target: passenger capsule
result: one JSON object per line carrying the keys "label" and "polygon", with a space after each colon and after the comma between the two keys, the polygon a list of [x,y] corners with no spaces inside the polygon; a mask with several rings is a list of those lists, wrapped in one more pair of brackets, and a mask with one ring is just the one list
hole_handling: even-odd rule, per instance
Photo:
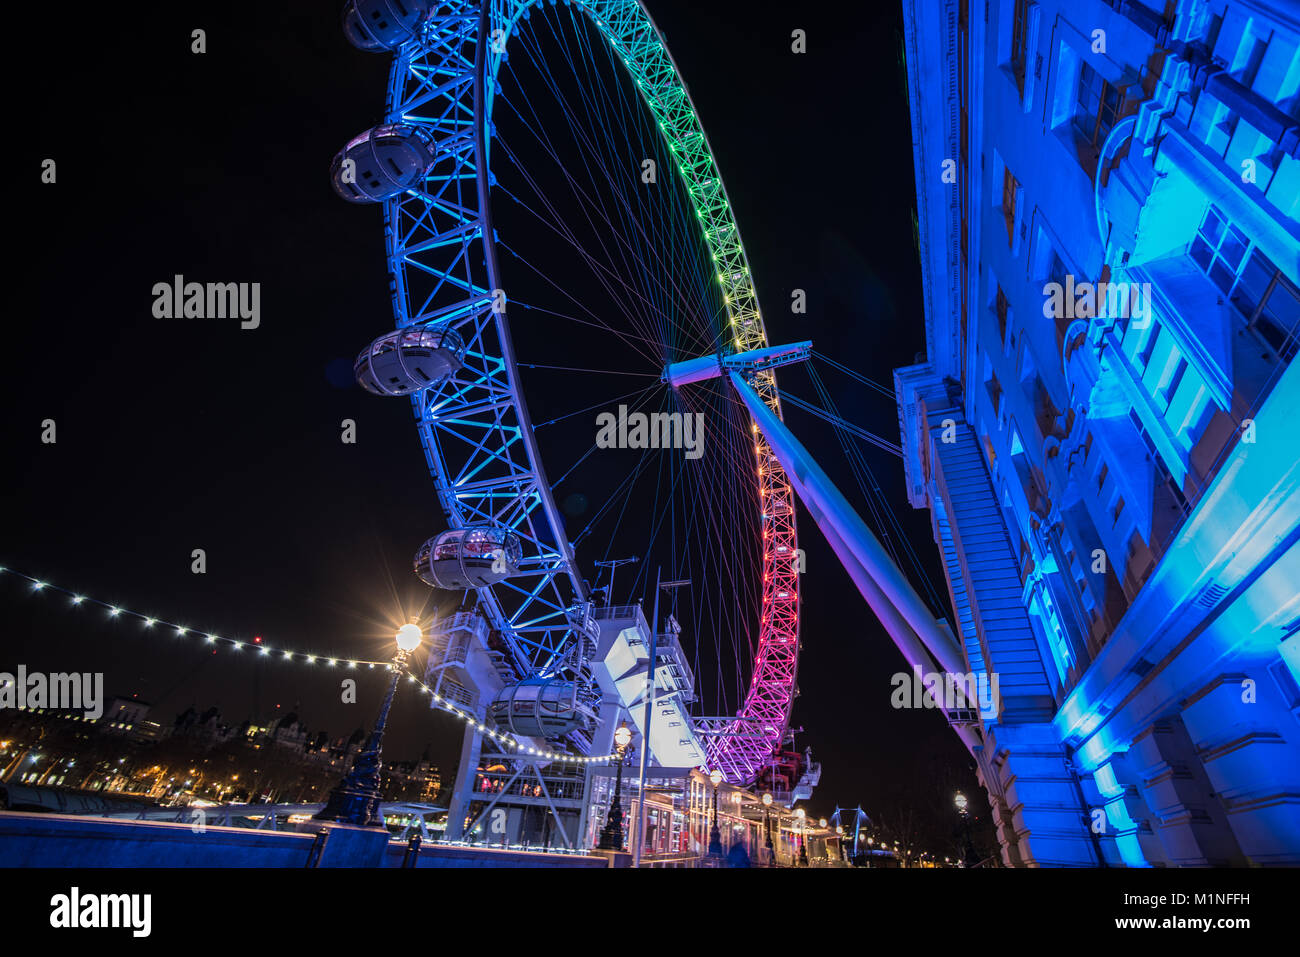
{"label": "passenger capsule", "polygon": [[590,728],[590,716],[579,708],[576,683],[558,678],[531,677],[505,687],[489,705],[488,715],[499,731],[508,731],[521,736],[555,738],[575,730]]}
{"label": "passenger capsule", "polygon": [[405,122],[377,126],[355,137],[334,158],[331,165],[331,179],[335,192],[347,201],[358,203],[379,202],[420,185],[437,156],[431,135],[420,127]]}
{"label": "passenger capsule", "polygon": [[518,535],[509,529],[489,526],[477,526],[445,531],[425,542],[415,556],[415,572],[421,579],[432,587],[449,590],[461,590],[491,585],[517,574],[523,546]]}
{"label": "passenger capsule", "polygon": [[432,5],[432,0],[351,0],[345,6],[343,14],[343,30],[349,41],[360,49],[373,52],[395,50],[408,40],[415,38]]}
{"label": "passenger capsule", "polygon": [[396,330],[379,337],[363,350],[356,360],[354,371],[357,382],[368,391],[378,395],[406,395],[437,385],[461,367],[465,349],[464,339],[448,325],[411,327]]}

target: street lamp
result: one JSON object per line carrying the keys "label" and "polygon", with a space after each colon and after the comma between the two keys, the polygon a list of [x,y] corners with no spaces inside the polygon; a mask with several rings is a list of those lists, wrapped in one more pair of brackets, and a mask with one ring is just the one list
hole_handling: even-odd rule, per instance
{"label": "street lamp", "polygon": [[806,813],[804,808],[798,808],[795,812],[799,826],[799,866],[808,866],[808,860],[804,838],[804,832]]}
{"label": "street lamp", "polygon": [[961,791],[957,791],[954,796],[954,803],[962,822],[964,838],[964,847],[965,867],[969,868],[974,866],[979,862],[971,838],[969,804],[967,797]]}
{"label": "street lamp", "polygon": [[420,646],[423,636],[419,625],[413,622],[401,626],[396,633],[396,640],[399,650],[395,664],[404,665],[406,658]]}
{"label": "street lamp", "polygon": [[624,721],[614,733],[614,742],[616,747],[617,763],[616,785],[613,799],[610,806],[606,825],[602,830],[598,848],[605,850],[623,850],[623,812],[621,806],[621,779],[626,753],[632,736]]}
{"label": "street lamp", "polygon": [[773,802],[773,795],[769,792],[762,794],[762,804],[764,805],[765,833],[765,845],[767,850],[769,862],[769,866],[775,866],[775,856],[771,831],[770,812],[770,808]]}
{"label": "street lamp", "polygon": [[382,796],[380,774],[382,767],[382,740],[390,708],[409,656],[420,646],[423,638],[422,630],[416,622],[401,625],[395,636],[397,648],[391,668],[393,676],[374,727],[363,751],[359,754],[350,771],[331,792],[325,807],[314,816],[314,820],[333,821],[367,827],[384,827],[380,807]]}
{"label": "street lamp", "polygon": [[713,785],[712,804],[712,820],[708,850],[708,857],[720,859],[722,855],[721,839],[717,819],[717,799],[719,786],[723,779],[723,773],[716,769],[710,773],[709,778]]}

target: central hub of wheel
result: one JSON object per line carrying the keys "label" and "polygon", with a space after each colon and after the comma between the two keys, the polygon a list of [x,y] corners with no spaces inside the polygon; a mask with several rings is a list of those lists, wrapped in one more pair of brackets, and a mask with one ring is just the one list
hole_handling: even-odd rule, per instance
{"label": "central hub of wheel", "polygon": [[811,340],[787,345],[767,347],[740,353],[711,355],[668,364],[664,368],[660,380],[676,388],[686,384],[715,378],[728,371],[750,373],[808,359],[812,348]]}

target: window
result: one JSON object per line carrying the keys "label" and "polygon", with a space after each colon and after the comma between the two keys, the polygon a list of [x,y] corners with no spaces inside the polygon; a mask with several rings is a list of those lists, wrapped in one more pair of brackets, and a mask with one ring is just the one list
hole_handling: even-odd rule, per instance
{"label": "window", "polygon": [[1172,397],[1176,394],[1188,367],[1185,359],[1177,355],[1172,371],[1166,370],[1152,397],[1157,408],[1163,413],[1167,411]]}
{"label": "window", "polygon": [[1063,298],[1070,294],[1069,290],[1073,289],[1073,283],[1067,283],[1068,269],[1056,250],[1052,248],[1049,269],[1048,281],[1055,284],[1060,288],[1062,297],[1062,308],[1060,314],[1053,317],[1057,327],[1058,335],[1062,337],[1072,320],[1070,318],[1073,314],[1073,303],[1066,303]]}
{"label": "window", "polygon": [[1158,484],[1164,484],[1169,490],[1173,498],[1182,510],[1186,510],[1187,501],[1180,485],[1174,478],[1163,458],[1158,451],[1156,445],[1144,426],[1136,410],[1130,409],[1128,415],[1131,422],[1137,430],[1141,439],[1149,454],[1155,469],[1155,479]]}
{"label": "window", "polygon": [[1026,77],[1028,16],[1028,0],[1016,0],[1012,26],[1012,49],[1011,62],[1020,95],[1023,99]]}
{"label": "window", "polygon": [[1229,293],[1232,288],[1249,244],[1248,238],[1236,227],[1229,223],[1215,207],[1210,205],[1189,250],[1192,259],[1222,292]]}
{"label": "window", "polygon": [[992,406],[995,417],[1000,415],[1001,398],[1003,393],[1002,389],[996,375],[992,375],[986,383],[986,387]]}
{"label": "window", "polygon": [[1004,168],[1002,204],[1002,209],[1008,232],[1009,245],[1014,245],[1014,232],[1015,228],[1017,196],[1020,184],[1008,168]]}
{"label": "window", "polygon": [[1019,557],[1020,571],[1022,580],[1027,577],[1030,571],[1035,566],[1034,557],[1031,548],[1017,527],[1017,536],[1019,540]]}
{"label": "window", "polygon": [[1049,272],[1049,277],[1051,281],[1056,283],[1064,288],[1066,285],[1067,268],[1060,256],[1055,250],[1052,250]]}
{"label": "window", "polygon": [[1103,79],[1087,62],[1081,64],[1077,96],[1077,109],[1074,119],[1074,126],[1094,148],[1099,149],[1114,126],[1122,108],[1124,98],[1119,90]]}
{"label": "window", "polygon": [[1267,344],[1278,357],[1287,362],[1295,357],[1300,348],[1297,336],[1300,330],[1300,292],[1275,265],[1257,249],[1251,252],[1233,294],[1230,299],[1247,320],[1248,327],[1254,330]]}
{"label": "window", "polygon": [[1130,316],[1121,314],[1115,321],[1114,330],[1114,335],[1121,343],[1127,333],[1130,321]]}
{"label": "window", "polygon": [[1154,321],[1150,321],[1149,327],[1146,331],[1146,337],[1140,349],[1135,356],[1135,366],[1144,374],[1153,354],[1161,331],[1160,326]]}
{"label": "window", "polygon": [[[1293,711],[1300,708],[1300,686],[1288,669],[1287,660],[1281,657],[1267,667],[1282,693],[1286,706]],[[1282,643],[1296,640],[1294,635]]]}
{"label": "window", "polygon": [[1156,475],[1157,481],[1163,483],[1169,490],[1180,509],[1185,512],[1188,504],[1181,486],[1175,479],[1162,458],[1156,458]]}
{"label": "window", "polygon": [[1214,206],[1210,204],[1188,251],[1191,258],[1212,282],[1221,290],[1246,321],[1247,327],[1253,330],[1280,359],[1289,362],[1300,350],[1297,334],[1300,323],[1300,290],[1234,225]]}
{"label": "window", "polygon": [[1147,431],[1138,414],[1135,409],[1130,408],[1128,414],[1131,423],[1137,431],[1145,447],[1153,460],[1159,460],[1159,454],[1153,440]]}
{"label": "window", "polygon": [[995,305],[1001,340],[1005,346],[1007,340],[1008,320],[1009,303],[999,283],[996,290]]}

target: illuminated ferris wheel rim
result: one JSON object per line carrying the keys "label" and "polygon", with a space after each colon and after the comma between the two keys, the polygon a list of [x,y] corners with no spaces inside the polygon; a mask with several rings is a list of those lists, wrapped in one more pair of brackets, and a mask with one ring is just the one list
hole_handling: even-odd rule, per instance
{"label": "illuminated ferris wheel rim", "polygon": [[[581,602],[589,598],[544,471],[519,377],[506,312],[491,310],[490,297],[501,287],[491,202],[492,108],[509,39],[541,0],[465,0],[438,6],[415,39],[399,48],[390,76],[386,123],[419,124],[431,133],[437,158],[421,190],[406,191],[383,203],[396,326],[440,322],[456,327],[469,345],[470,362],[452,384],[412,396],[422,442],[451,529],[489,522],[521,531],[525,543],[524,578],[478,588],[479,602],[494,626],[510,643],[521,674],[554,674],[572,661],[572,648],[583,648],[560,582],[564,578]],[[765,347],[768,341],[737,226],[705,134],[676,67],[650,17],[638,0],[566,0],[566,5],[584,13],[625,66],[674,157],[714,263],[726,310],[730,347],[737,352]],[[794,694],[798,649],[799,605],[793,492],[761,434],[752,423],[763,546],[763,594],[757,650],[749,689],[734,726],[709,740],[709,762],[732,780],[750,780],[784,739]],[[411,283],[430,275],[452,280],[463,265],[463,303],[420,297]],[[770,371],[753,381],[761,398],[779,414],[779,393]],[[488,279],[485,289],[473,282],[469,248],[479,242]],[[469,208],[464,182],[472,169],[476,208]],[[486,480],[488,447],[500,474]],[[447,250],[458,242],[461,250],[448,266]],[[462,445],[472,447],[467,455],[450,455]],[[426,260],[441,254],[443,270]],[[437,218],[439,227],[420,225]]]}

